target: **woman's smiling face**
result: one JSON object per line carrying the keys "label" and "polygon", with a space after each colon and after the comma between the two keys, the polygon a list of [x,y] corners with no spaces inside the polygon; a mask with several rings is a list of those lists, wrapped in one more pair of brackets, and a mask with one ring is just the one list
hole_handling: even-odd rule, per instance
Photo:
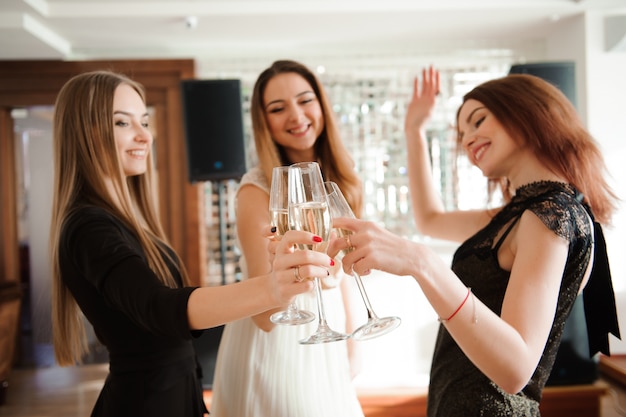
{"label": "woman's smiling face", "polygon": [[115,91],[113,103],[113,111],[114,137],[118,152],[118,157],[124,173],[127,176],[139,175],[146,172],[148,159],[153,141],[152,135],[148,127],[148,115],[145,104],[138,93],[130,86],[122,83]]}
{"label": "woman's smiling face", "polygon": [[486,177],[495,178],[508,176],[511,165],[514,165],[521,147],[507,132],[501,124],[487,108],[479,101],[471,99],[464,103],[459,113],[458,124],[462,147],[466,151],[470,161],[480,169]]}
{"label": "woman's smiling face", "polygon": [[312,87],[301,75],[294,73],[281,73],[272,78],[267,84],[263,95],[264,111],[268,127],[275,142],[284,147],[287,154],[295,163],[299,160],[314,160],[313,149],[314,145],[324,128],[324,118],[320,103]]}

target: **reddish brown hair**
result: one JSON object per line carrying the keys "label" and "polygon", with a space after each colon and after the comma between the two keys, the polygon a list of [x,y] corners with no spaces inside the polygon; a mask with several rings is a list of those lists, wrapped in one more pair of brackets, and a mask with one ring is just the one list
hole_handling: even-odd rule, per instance
{"label": "reddish brown hair", "polygon": [[[476,87],[464,96],[463,103],[471,99],[479,101],[493,114],[512,138],[528,148],[548,167],[554,172],[565,177],[567,181],[583,193],[585,200],[591,208],[597,220],[601,223],[609,223],[614,210],[617,198],[605,179],[606,167],[603,157],[595,140],[583,125],[574,107],[568,99],[557,87],[538,77],[526,74],[514,74],[486,82]],[[501,188],[506,200],[510,198],[510,192],[502,178],[490,179],[490,184],[505,184]]]}

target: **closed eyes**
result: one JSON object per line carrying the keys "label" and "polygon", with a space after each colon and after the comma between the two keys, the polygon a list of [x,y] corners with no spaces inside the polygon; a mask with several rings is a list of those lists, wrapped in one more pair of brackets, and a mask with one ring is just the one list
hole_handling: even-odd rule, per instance
{"label": "closed eyes", "polygon": [[[310,104],[316,101],[316,98],[306,98],[308,99],[303,99],[298,102],[297,105],[302,107]],[[280,107],[273,107],[268,109],[268,112],[274,114],[279,113],[285,110],[287,108],[283,106],[278,106]]]}
{"label": "closed eyes", "polygon": [[[119,120],[115,122],[115,126],[122,127],[127,127],[131,124],[125,121]],[[149,127],[149,123],[147,122],[141,122],[141,126],[145,128],[147,128]]]}

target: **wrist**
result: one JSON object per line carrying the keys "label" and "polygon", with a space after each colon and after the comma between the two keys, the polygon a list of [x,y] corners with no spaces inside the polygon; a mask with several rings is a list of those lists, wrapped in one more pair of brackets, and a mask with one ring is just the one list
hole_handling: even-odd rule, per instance
{"label": "wrist", "polygon": [[419,143],[421,142],[425,142],[426,136],[426,132],[425,127],[419,126],[414,126],[412,127],[407,127],[405,130],[405,134],[406,138],[410,141]]}

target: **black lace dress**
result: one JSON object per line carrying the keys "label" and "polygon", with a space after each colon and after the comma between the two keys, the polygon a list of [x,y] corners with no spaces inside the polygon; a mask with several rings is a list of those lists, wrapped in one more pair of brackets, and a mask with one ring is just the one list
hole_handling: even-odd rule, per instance
{"label": "black lace dress", "polygon": [[[565,323],[575,301],[591,255],[593,234],[586,209],[581,203],[582,197],[572,186],[554,182],[537,182],[520,187],[513,198],[492,220],[487,226],[461,245],[453,256],[452,269],[467,287],[471,287],[475,296],[496,313],[500,314],[503,300],[511,272],[499,268],[497,251],[508,232],[526,210],[531,210],[552,231],[569,242],[569,252],[559,294],[556,313],[546,346],[537,368],[527,386],[520,392],[514,395],[504,392],[471,363],[450,335],[444,326],[440,326],[433,357],[429,390],[428,417],[441,416],[539,416],[539,403],[542,392],[553,365]],[[496,240],[503,229],[503,235]]]}

